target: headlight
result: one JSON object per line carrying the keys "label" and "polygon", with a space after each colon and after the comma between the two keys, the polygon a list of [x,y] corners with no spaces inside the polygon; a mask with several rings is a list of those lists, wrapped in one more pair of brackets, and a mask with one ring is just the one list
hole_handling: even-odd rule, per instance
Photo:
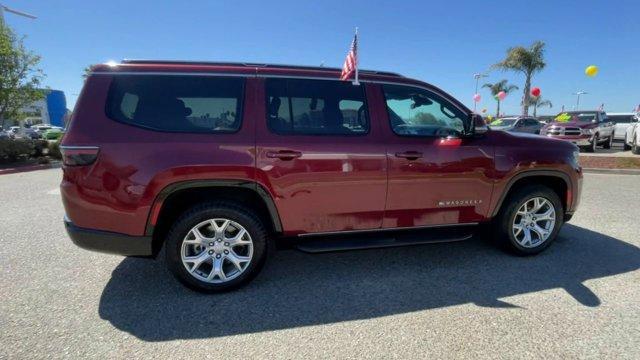
{"label": "headlight", "polygon": [[589,128],[587,129],[581,129],[581,133],[584,135],[592,135],[594,129]]}
{"label": "headlight", "polygon": [[573,151],[571,160],[572,164],[575,168],[578,168],[580,166],[579,161],[579,156],[580,152],[578,150],[574,150],[576,151]]}

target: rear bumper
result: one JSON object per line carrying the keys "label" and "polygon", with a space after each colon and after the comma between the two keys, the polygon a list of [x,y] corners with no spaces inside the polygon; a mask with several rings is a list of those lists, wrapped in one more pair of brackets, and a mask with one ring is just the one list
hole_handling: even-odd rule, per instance
{"label": "rear bumper", "polygon": [[94,251],[129,256],[149,256],[153,255],[152,248],[152,238],[149,236],[133,236],[117,233],[77,227],[65,217],[64,223],[68,234],[74,244],[81,248]]}

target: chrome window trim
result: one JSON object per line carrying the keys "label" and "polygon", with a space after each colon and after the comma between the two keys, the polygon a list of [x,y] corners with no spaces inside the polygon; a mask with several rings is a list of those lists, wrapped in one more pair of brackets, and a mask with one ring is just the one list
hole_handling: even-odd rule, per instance
{"label": "chrome window trim", "polygon": [[[298,75],[287,75],[259,74],[255,73],[249,74],[226,72],[222,73],[218,72],[174,72],[152,71],[147,72],[143,71],[96,71],[89,75],[109,75],[113,76],[122,75],[137,75],[142,76],[146,75],[163,76],[200,76],[223,77],[235,77],[258,78],[279,78],[302,79],[315,80],[342,81],[334,77],[322,77]],[[436,89],[417,84],[410,84],[400,81],[394,81],[393,79],[385,80],[379,80],[361,79],[360,82],[365,83],[396,85],[411,87],[425,90],[436,94],[442,97],[462,112],[466,114],[471,110],[465,109],[448,99],[450,95]],[[397,80],[406,80],[410,78],[402,77]]]}

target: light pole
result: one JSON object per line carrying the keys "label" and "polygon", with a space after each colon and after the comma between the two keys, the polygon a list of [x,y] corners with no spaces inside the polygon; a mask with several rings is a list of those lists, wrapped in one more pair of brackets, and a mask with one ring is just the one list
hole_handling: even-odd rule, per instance
{"label": "light pole", "polygon": [[572,94],[577,96],[576,111],[577,110],[579,110],[580,96],[583,95],[588,94],[587,92],[583,91],[578,91],[575,93]]}
{"label": "light pole", "polygon": [[4,25],[4,12],[14,13],[13,14],[32,19],[37,19],[37,17],[33,15],[20,11],[13,9],[10,8],[2,4],[0,4],[0,25]]}
{"label": "light pole", "polygon": [[[476,81],[475,86],[475,90],[474,95],[478,93],[479,80],[480,80],[481,78],[488,77],[488,75],[480,73],[476,73],[475,75],[474,73],[474,78]],[[477,103],[474,98],[474,112],[475,112],[477,107]]]}

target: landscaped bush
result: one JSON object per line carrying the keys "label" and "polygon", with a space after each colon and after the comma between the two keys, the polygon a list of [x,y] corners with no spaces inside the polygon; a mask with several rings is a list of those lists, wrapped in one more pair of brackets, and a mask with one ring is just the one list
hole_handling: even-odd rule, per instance
{"label": "landscaped bush", "polygon": [[33,157],[38,158],[48,155],[50,146],[47,140],[31,140],[33,143],[34,147],[34,151],[32,155]]}
{"label": "landscaped bush", "polygon": [[60,149],[60,139],[59,139],[53,143],[49,143],[49,153],[48,155],[53,158],[58,160],[62,159],[62,155]]}
{"label": "landscaped bush", "polygon": [[25,160],[32,156],[35,152],[35,146],[34,141],[30,140],[16,139],[17,140],[4,139],[0,139],[0,162],[4,163],[15,162],[21,160]]}

